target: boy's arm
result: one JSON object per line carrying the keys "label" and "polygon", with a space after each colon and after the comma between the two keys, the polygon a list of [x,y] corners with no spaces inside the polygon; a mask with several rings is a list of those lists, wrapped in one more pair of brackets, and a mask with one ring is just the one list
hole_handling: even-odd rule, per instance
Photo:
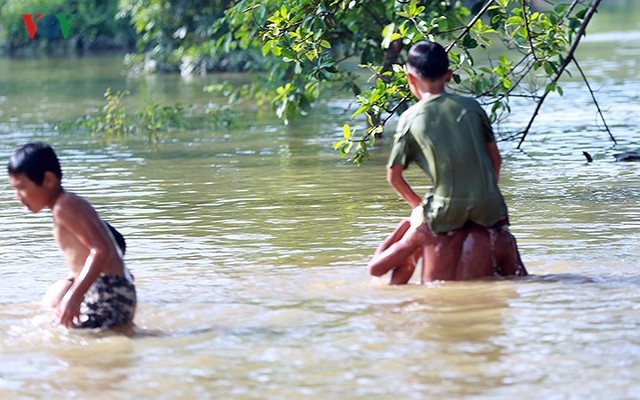
{"label": "boy's arm", "polygon": [[55,221],[59,228],[72,236],[86,248],[89,252],[81,271],[62,300],[59,307],[59,317],[60,323],[68,327],[73,326],[73,320],[80,314],[80,307],[85,294],[101,273],[109,256],[113,246],[110,238],[105,235],[104,228],[99,218],[95,217],[93,211],[81,206],[72,211],[70,207],[60,206],[54,210]]}
{"label": "boy's arm", "polygon": [[407,266],[406,263],[411,261],[411,257],[415,254],[419,247],[419,243],[415,240],[399,240],[380,253],[374,255],[374,256],[369,262],[368,267],[372,276],[381,276],[392,270],[399,268],[409,268],[409,270],[404,272],[409,272],[409,276],[402,280],[402,282],[392,282],[392,284],[404,284],[410,279],[413,272],[411,267],[415,267],[415,259],[414,261],[414,265]]}
{"label": "boy's arm", "polygon": [[499,150],[495,141],[486,143],[486,148],[492,165],[495,178],[497,183],[499,181],[499,177],[502,161],[502,159]]}
{"label": "boy's arm", "polygon": [[422,200],[412,188],[403,176],[404,166],[400,164],[395,164],[387,169],[387,180],[400,196],[413,208],[420,206]]}

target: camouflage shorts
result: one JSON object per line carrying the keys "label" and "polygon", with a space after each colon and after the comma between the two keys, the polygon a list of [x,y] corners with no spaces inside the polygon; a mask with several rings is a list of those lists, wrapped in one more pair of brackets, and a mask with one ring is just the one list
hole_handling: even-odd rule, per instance
{"label": "camouflage shorts", "polygon": [[108,328],[126,325],[132,321],[134,316],[137,302],[135,286],[125,276],[107,275],[100,275],[86,293],[81,307],[78,328]]}

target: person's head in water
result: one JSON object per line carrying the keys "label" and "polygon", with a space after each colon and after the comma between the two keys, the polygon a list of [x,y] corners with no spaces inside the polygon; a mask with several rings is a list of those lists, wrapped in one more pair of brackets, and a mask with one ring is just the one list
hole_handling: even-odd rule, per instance
{"label": "person's head in water", "polygon": [[444,92],[446,83],[450,81],[452,76],[452,72],[449,68],[448,56],[444,48],[438,43],[426,41],[422,41],[413,45],[409,50],[406,65],[407,78],[411,92],[420,100]]}
{"label": "person's head in water", "polygon": [[32,142],[19,147],[10,158],[7,169],[11,186],[15,189],[16,197],[20,202],[32,212],[36,213],[47,207],[51,208],[57,198],[62,191],[61,180],[63,175],[58,158],[50,145],[42,142]]}

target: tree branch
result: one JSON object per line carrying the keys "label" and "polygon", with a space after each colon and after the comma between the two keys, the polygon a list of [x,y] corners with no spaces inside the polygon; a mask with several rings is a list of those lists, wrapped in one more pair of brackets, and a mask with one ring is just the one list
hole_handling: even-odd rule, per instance
{"label": "tree branch", "polygon": [[614,144],[618,144],[616,140],[612,134],[606,122],[602,112],[596,99],[594,92],[591,87],[584,73],[574,56],[573,61],[578,69],[591,95],[593,101],[596,107],[602,121],[606,130]]}
{"label": "tree branch", "polygon": [[488,9],[495,0],[488,0],[481,10],[476,14],[466,26],[462,32],[445,48],[446,52],[448,53],[458,40],[462,39],[471,29],[476,22],[478,20],[486,13]]}
{"label": "tree branch", "polygon": [[579,4],[581,0],[574,0],[570,6],[567,9],[563,18],[563,19],[568,17],[575,7]]}
{"label": "tree branch", "polygon": [[532,34],[527,17],[526,6],[525,0],[521,0],[522,11],[522,15],[524,20],[525,27],[527,32],[527,37],[531,50],[531,54],[533,57],[535,61],[538,61],[537,57],[535,53],[535,47],[533,43]]}
{"label": "tree branch", "polygon": [[557,84],[558,81],[564,72],[569,63],[573,60],[575,52],[584,33],[588,24],[595,13],[601,1],[602,0],[594,0],[585,15],[581,25],[571,46],[567,54],[567,56],[559,68],[555,77],[547,86],[544,93],[541,97],[527,126],[521,133],[522,135],[517,147],[519,149],[524,141],[544,101],[550,92],[549,86]]}

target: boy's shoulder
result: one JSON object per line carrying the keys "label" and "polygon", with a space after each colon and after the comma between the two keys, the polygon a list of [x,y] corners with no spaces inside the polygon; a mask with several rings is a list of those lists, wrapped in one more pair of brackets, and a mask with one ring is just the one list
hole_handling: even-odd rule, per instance
{"label": "boy's shoulder", "polygon": [[448,95],[450,99],[463,107],[472,109],[481,108],[480,104],[475,98],[454,93],[449,93],[446,95]]}
{"label": "boy's shoulder", "polygon": [[[442,100],[443,103],[448,102],[452,102],[457,103],[462,105],[477,106],[481,105],[475,98],[461,94],[448,92],[444,92],[437,97]],[[440,103],[435,100],[434,105]]]}
{"label": "boy's shoulder", "polygon": [[65,190],[60,194],[52,208],[53,216],[60,216],[64,214],[69,215],[76,215],[79,213],[83,213],[94,210],[92,205],[84,198],[75,193],[71,192]]}
{"label": "boy's shoulder", "polygon": [[403,112],[400,117],[402,119],[408,119],[417,114],[422,110],[424,106],[424,102],[417,102],[412,105]]}
{"label": "boy's shoulder", "polygon": [[396,133],[394,136],[397,139],[403,136],[407,133],[409,129],[411,124],[416,117],[423,109],[423,102],[417,102],[404,111],[400,116],[398,122]]}

